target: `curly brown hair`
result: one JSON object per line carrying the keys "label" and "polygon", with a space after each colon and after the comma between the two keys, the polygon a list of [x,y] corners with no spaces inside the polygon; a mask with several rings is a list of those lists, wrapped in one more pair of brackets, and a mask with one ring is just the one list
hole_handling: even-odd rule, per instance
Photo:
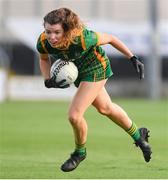
{"label": "curly brown hair", "polygon": [[43,20],[44,20],[44,26],[46,22],[52,25],[57,24],[61,24],[64,31],[64,35],[63,39],[60,44],[56,46],[56,48],[65,49],[67,49],[71,43],[75,43],[74,40],[75,37],[80,35],[85,26],[84,25],[82,21],[80,20],[79,16],[69,9],[67,8],[61,8],[54,10],[50,12],[45,16]]}

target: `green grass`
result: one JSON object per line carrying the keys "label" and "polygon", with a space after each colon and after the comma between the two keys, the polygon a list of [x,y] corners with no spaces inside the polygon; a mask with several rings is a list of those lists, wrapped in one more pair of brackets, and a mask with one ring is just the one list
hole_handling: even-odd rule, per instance
{"label": "green grass", "polygon": [[68,173],[64,173],[60,170],[60,166],[73,150],[74,146],[73,141],[73,135],[71,127],[66,119],[67,115],[68,103],[64,102],[7,102],[0,105],[0,178],[31,179],[35,178],[44,179],[66,179],[89,178],[130,179],[134,178],[141,179],[161,179],[168,178],[168,105],[166,100],[155,101],[131,99],[115,99],[115,101],[125,109],[138,126],[147,126],[151,131],[151,135],[150,142],[153,149],[153,156],[150,163],[145,163],[140,150],[133,145],[133,140],[121,129],[105,117],[98,114],[95,109],[89,108],[85,115],[89,126],[87,149],[88,154],[87,158],[75,171]]}

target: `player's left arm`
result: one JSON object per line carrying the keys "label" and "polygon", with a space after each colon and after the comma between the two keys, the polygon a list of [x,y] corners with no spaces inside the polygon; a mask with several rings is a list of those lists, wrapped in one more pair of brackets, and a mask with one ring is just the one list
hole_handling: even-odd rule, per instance
{"label": "player's left arm", "polygon": [[134,55],[124,43],[116,37],[110,34],[101,33],[97,33],[98,37],[98,45],[102,45],[109,44],[116,48],[118,50],[131,60],[131,62],[133,65],[133,66],[138,74],[140,79],[143,79],[144,77],[144,64],[140,61],[138,57]]}
{"label": "player's left arm", "polygon": [[130,59],[133,55],[133,54],[123,42],[116,37],[110,34],[102,33],[97,33],[98,35],[98,45],[102,45],[109,44],[116,48],[118,50]]}

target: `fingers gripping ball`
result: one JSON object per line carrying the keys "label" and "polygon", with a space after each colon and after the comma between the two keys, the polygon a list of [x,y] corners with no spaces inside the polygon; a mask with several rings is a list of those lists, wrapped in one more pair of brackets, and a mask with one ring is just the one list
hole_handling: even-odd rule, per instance
{"label": "fingers gripping ball", "polygon": [[78,76],[78,70],[76,66],[73,62],[69,61],[68,63],[68,61],[64,61],[64,60],[59,59],[55,61],[51,67],[50,74],[51,77],[55,77],[55,79],[56,83],[57,83],[63,80],[67,80],[65,82],[65,84],[69,84],[70,85],[74,83]]}

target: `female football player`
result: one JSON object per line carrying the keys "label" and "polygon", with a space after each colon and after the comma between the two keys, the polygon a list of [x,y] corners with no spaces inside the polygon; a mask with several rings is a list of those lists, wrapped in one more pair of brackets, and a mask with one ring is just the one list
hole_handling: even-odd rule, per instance
{"label": "female football player", "polygon": [[122,128],[132,137],[136,144],[142,151],[145,161],[149,162],[151,158],[151,149],[148,143],[148,128],[137,128],[136,124],[132,121],[124,110],[116,104],[112,102],[104,86],[108,78],[113,74],[111,69],[109,60],[101,46],[102,45],[109,44],[124,54],[133,65],[140,79],[144,78],[144,66],[137,56],[136,56],[116,37],[110,34],[98,33],[87,29],[77,15],[69,9],[65,8],[61,8],[49,12],[44,18],[44,31],[40,35],[36,46],[40,56],[40,67],[42,75],[44,79],[44,83],[47,88],[66,88],[70,86],[64,80],[58,83],[55,80],[56,77],[50,77],[50,69],[51,65],[49,56],[54,56],[55,59],[61,59],[74,62],[78,69],[79,73],[77,80],[75,81],[75,85],[78,89],[72,101],[69,109],[68,118],[74,132],[75,150],[66,161],[62,164],[61,169],[66,172],[74,170],[79,164],[82,161],[86,158],[87,124],[83,114],[91,104],[96,108],[98,112],[106,116]]}

